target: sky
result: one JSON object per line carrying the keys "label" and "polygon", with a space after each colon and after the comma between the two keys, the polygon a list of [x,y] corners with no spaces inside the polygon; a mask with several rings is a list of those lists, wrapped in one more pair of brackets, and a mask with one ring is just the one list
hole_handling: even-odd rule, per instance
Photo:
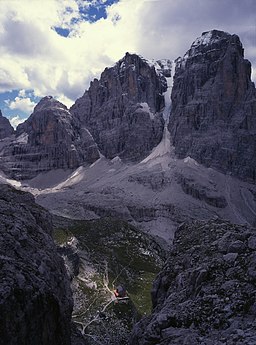
{"label": "sky", "polygon": [[4,116],[9,118],[13,126],[23,121],[31,114],[36,103],[44,96],[51,95],[70,107],[78,97],[81,97],[93,78],[99,78],[104,68],[112,65],[124,56],[126,52],[139,54],[149,59],[169,58],[173,60],[185,54],[194,40],[205,31],[216,29],[238,34],[245,48],[245,57],[249,59],[253,66],[253,80],[256,81],[256,0],[90,0],[0,0],[0,108]]}

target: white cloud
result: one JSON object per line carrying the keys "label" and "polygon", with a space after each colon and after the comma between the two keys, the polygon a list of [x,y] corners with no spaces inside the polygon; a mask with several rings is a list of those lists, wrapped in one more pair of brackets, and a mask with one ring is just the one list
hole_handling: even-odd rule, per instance
{"label": "white cloud", "polygon": [[[74,0],[68,0],[64,1],[58,0],[44,1],[42,10],[38,11],[38,1],[31,1],[25,0],[19,1],[13,0],[2,4],[0,16],[0,51],[1,55],[0,68],[0,91],[4,92],[13,89],[34,89],[36,95],[42,97],[49,94],[74,101],[77,97],[82,95],[92,78],[98,77],[103,69],[122,57],[126,51],[136,51],[136,35],[139,10],[142,6],[143,1],[133,0],[123,0],[109,7],[107,19],[102,19],[94,23],[86,22],[79,20],[78,3]],[[61,37],[52,29],[57,26],[62,27],[72,27],[73,31],[68,38]],[[75,17],[79,21],[71,26],[70,20]],[[90,2],[81,2],[85,8]],[[105,1],[95,1],[96,5]]]}
{"label": "white cloud", "polygon": [[21,89],[18,94],[19,97],[24,98],[26,97],[26,90],[22,89]]}
{"label": "white cloud", "polygon": [[18,115],[11,117],[9,120],[12,126],[16,129],[16,128],[19,124],[24,122],[24,118],[22,118]]}
{"label": "white cloud", "polygon": [[34,106],[35,108],[36,103],[35,103],[29,98],[27,98],[15,97],[14,101],[7,100],[6,102],[8,105],[10,109],[15,110],[13,109],[20,110],[28,115],[31,113],[32,113]]}
{"label": "white cloud", "polygon": [[[86,9],[93,2],[78,0],[50,0],[41,2],[28,0],[1,1],[0,22],[0,92],[16,89],[33,89],[36,96],[42,97],[50,94],[66,101],[70,104],[88,88],[90,80],[99,76],[106,66],[111,65],[128,51],[138,53],[148,58],[169,58],[174,59],[183,54],[188,50],[191,44],[202,32],[215,28],[239,34],[245,45],[245,54],[249,59],[253,59],[255,40],[249,38],[255,36],[255,22],[256,2],[252,0],[237,1],[229,0],[181,0],[177,1],[163,0],[159,1],[137,0],[121,0],[107,8],[107,19],[102,19],[94,23],[82,21],[79,12],[79,5]],[[18,100],[14,100],[12,104],[13,109],[24,109],[31,111],[33,102],[20,94]],[[73,30],[67,38],[61,37],[55,32],[54,27],[69,28]],[[95,4],[102,4],[105,0],[94,0]],[[74,24],[71,18],[76,19]]]}

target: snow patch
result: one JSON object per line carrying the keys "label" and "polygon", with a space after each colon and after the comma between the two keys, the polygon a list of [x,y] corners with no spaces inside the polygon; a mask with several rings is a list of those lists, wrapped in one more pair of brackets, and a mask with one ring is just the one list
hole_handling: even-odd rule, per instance
{"label": "snow patch", "polygon": [[152,160],[158,158],[156,157],[161,157],[167,155],[171,155],[172,152],[173,154],[173,149],[175,149],[171,146],[170,139],[170,133],[167,127],[167,125],[165,125],[163,135],[163,137],[160,143],[152,150],[151,154],[144,159],[141,163],[142,164],[146,163]]}
{"label": "snow patch", "polygon": [[172,65],[172,61],[168,59],[155,60],[153,59],[147,59],[141,56],[140,57],[141,59],[147,63],[150,67],[154,67],[155,70],[157,74],[162,76],[166,73],[171,74]]}
{"label": "snow patch", "polygon": [[146,112],[150,115],[150,119],[153,120],[154,120],[154,115],[151,111],[149,106],[148,103],[144,102],[143,103],[139,103],[140,107],[140,108],[137,109],[137,111],[141,111]]}
{"label": "snow patch", "polygon": [[207,45],[213,42],[213,41],[216,41],[216,39],[214,40],[212,37],[212,32],[210,31],[205,33],[204,33],[199,37],[192,43],[192,47],[195,47],[201,45]]}
{"label": "snow patch", "polygon": [[164,94],[165,104],[165,108],[163,112],[163,117],[167,125],[169,122],[169,118],[171,110],[171,95],[173,84],[173,79],[176,65],[175,62],[172,62],[171,67],[171,77],[167,77],[166,79],[167,83],[167,90]]}

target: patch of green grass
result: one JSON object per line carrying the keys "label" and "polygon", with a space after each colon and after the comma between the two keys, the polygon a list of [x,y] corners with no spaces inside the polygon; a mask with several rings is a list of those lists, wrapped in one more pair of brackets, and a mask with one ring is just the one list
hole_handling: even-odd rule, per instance
{"label": "patch of green grass", "polygon": [[53,236],[54,241],[59,245],[63,245],[67,244],[67,242],[71,239],[72,235],[72,233],[65,229],[54,229]]}
{"label": "patch of green grass", "polygon": [[151,296],[152,283],[155,278],[156,274],[155,272],[144,272],[139,276],[137,280],[129,289],[129,295],[136,307],[138,311],[142,316],[149,315],[151,312],[152,307]]}
{"label": "patch of green grass", "polygon": [[[121,284],[125,286],[128,292],[130,299],[129,305],[110,305],[110,307],[117,316],[123,313],[123,317],[132,317],[132,315],[138,314],[142,316],[150,314],[152,306],[151,297],[151,293],[152,283],[160,269],[163,258],[158,255],[161,251],[154,242],[154,240],[129,224],[120,220],[109,218],[90,221],[75,221],[73,225],[68,227],[68,229],[56,229],[54,233],[54,237],[57,243],[64,244],[74,235],[78,241],[78,247],[80,252],[86,257],[97,273],[89,279],[97,284],[97,289],[91,289],[82,282],[79,282],[79,288],[85,295],[88,300],[88,305],[95,299],[93,307],[97,313],[110,297],[108,290],[104,289],[104,276],[107,268],[109,283],[109,289],[112,290],[114,286]],[[133,312],[127,312],[132,308]]]}

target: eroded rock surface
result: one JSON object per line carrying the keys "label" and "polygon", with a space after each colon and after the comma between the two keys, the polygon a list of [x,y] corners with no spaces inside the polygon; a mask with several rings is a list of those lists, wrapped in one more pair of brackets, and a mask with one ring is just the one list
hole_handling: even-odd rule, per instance
{"label": "eroded rock surface", "polygon": [[40,173],[55,169],[73,169],[84,163],[91,163],[99,158],[99,153],[96,145],[91,135],[87,129],[81,128],[78,122],[74,120],[67,107],[50,96],[47,96],[40,101],[35,108],[31,116],[22,124],[17,127],[17,135],[16,139],[4,147],[1,153],[2,158],[0,164],[1,169],[8,175],[17,179],[29,179],[34,177]]}
{"label": "eroded rock surface", "polygon": [[251,63],[245,59],[242,45],[237,35],[232,35],[218,30],[214,30],[203,34],[192,45],[184,57],[177,60],[172,95],[172,109],[169,127],[176,154],[182,158],[190,156],[207,166],[213,167],[226,173],[230,173],[244,180],[255,182],[256,178],[256,120],[256,94],[255,87],[251,80]]}
{"label": "eroded rock surface", "polygon": [[163,119],[160,113],[164,106],[164,99],[163,92],[167,89],[166,81],[162,73],[157,73],[155,67],[150,65],[143,59],[137,55],[127,53],[124,58],[116,63],[114,67],[106,68],[102,74],[100,80],[94,79],[90,86],[89,90],[85,92],[83,96],[76,101],[71,111],[92,134],[99,147],[102,154],[111,159],[117,155],[123,158],[131,160],[137,160],[143,157],[155,146],[160,142],[162,137],[164,124]]}
{"label": "eroded rock surface", "polygon": [[0,185],[0,268],[0,344],[7,345],[70,345],[71,315],[73,304],[70,286],[63,260],[57,253],[51,234],[52,229],[51,218],[48,212],[41,207],[35,204],[34,199],[31,194],[18,191],[6,185]]}
{"label": "eroded rock surface", "polygon": [[3,116],[1,110],[0,111],[0,139],[6,138],[14,133],[14,130],[10,123],[8,119]]}
{"label": "eroded rock surface", "polygon": [[154,283],[152,292],[153,312],[151,316],[142,320],[134,330],[131,344],[147,345],[156,344],[166,345],[171,344],[202,344],[206,345],[239,344],[254,344],[256,340],[256,325],[255,321],[256,311],[256,248],[255,244],[256,234],[256,229],[231,224],[218,219],[206,222],[196,221],[184,224],[179,227],[175,235],[174,245],[171,251],[170,256],[163,269],[157,277]]}

